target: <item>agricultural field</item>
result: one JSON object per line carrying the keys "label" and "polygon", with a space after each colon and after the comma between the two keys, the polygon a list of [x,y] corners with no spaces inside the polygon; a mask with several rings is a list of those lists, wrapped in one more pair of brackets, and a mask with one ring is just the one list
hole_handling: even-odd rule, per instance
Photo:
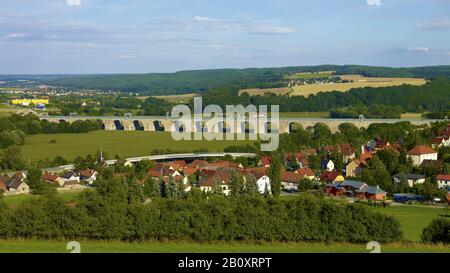
{"label": "agricultural field", "polygon": [[423,229],[431,223],[433,219],[440,217],[445,213],[443,208],[436,207],[432,207],[413,205],[400,205],[398,206],[392,206],[384,208],[373,208],[373,210],[382,213],[393,216],[398,219],[399,222],[404,233],[404,238],[409,241],[419,241],[422,233]]}
{"label": "agricultural field", "polygon": [[[113,158],[116,154],[122,157],[132,157],[149,155],[154,149],[169,149],[180,152],[189,152],[200,149],[207,149],[212,152],[215,151],[222,151],[225,147],[249,144],[253,141],[176,141],[172,139],[171,133],[167,132],[120,131],[103,131],[102,130],[83,134],[64,134],[42,135],[27,136],[25,145],[21,146],[22,158],[25,161],[29,161],[33,162],[47,158],[52,159],[58,156],[62,156],[69,161],[73,160],[78,156],[85,156],[89,154],[94,154],[101,149],[108,157]],[[48,143],[54,139],[56,143]]]}
{"label": "agricultural field", "polygon": [[358,75],[348,75],[339,77],[344,80],[349,80],[354,81],[349,83],[337,83],[315,84],[303,85],[295,86],[291,87],[293,91],[291,94],[293,96],[308,96],[312,94],[316,94],[320,92],[329,92],[333,91],[346,92],[353,88],[374,87],[380,87],[399,86],[404,84],[413,85],[423,85],[426,83],[426,79],[414,78],[373,78],[365,77]]}
{"label": "agricultural field", "polygon": [[[38,196],[31,195],[27,194],[20,194],[22,195],[18,195],[4,196],[3,199],[4,203],[8,206],[12,207],[12,208],[16,207],[25,201],[34,198],[38,198]],[[59,192],[58,195],[59,196],[64,200],[68,202],[76,200],[76,196],[77,197],[81,191],[81,190],[77,191],[71,191]]]}
{"label": "agricultural field", "polygon": [[[359,75],[344,75],[339,77],[343,80],[353,81],[348,83],[317,83],[280,88],[262,89],[254,88],[256,89],[246,89],[240,90],[239,94],[246,92],[253,96],[258,95],[264,95],[265,93],[286,94],[293,96],[307,96],[316,94],[320,92],[332,92],[330,91],[346,92],[353,88],[374,87],[380,87],[399,86],[404,84],[413,85],[424,85],[427,80],[420,78],[382,78],[366,77]],[[301,73],[290,75],[288,79],[296,80],[303,79],[309,79],[325,77],[332,77],[332,72],[322,72],[318,73]]]}
{"label": "agricultural field", "polygon": [[273,93],[279,95],[283,95],[288,94],[292,92],[292,89],[288,87],[285,87],[281,88],[275,88],[263,89],[257,88],[247,89],[243,89],[239,91],[239,95],[240,95],[245,92],[246,93],[247,93],[251,96],[256,96],[261,95],[261,96],[267,93]]}
{"label": "agricultural field", "polygon": [[[356,244],[334,243],[329,244],[319,243],[294,242],[290,243],[272,242],[251,243],[233,242],[227,243],[223,242],[205,243],[183,242],[142,242],[138,243],[114,241],[80,241],[80,251],[83,253],[370,253],[365,244]],[[54,241],[18,240],[0,240],[0,253],[68,253],[67,246],[68,241]],[[392,244],[381,245],[381,252],[388,253],[448,253],[450,250],[449,246],[441,245],[432,245],[409,243],[396,243]]]}

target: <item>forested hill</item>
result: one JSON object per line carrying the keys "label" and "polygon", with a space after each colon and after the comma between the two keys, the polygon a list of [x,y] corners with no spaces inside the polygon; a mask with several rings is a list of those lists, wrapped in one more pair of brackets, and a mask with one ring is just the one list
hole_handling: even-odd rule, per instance
{"label": "forested hill", "polygon": [[365,66],[349,65],[340,66],[333,65],[322,65],[318,66],[308,66],[273,68],[226,69],[185,71],[173,73],[129,74],[103,75],[80,75],[62,76],[56,79],[52,78],[42,82],[47,84],[71,88],[110,90],[117,90],[153,94],[168,94],[191,93],[191,92],[202,93],[215,88],[227,86],[232,86],[236,88],[258,88],[278,87],[283,86],[282,79],[287,74],[301,72],[336,71],[337,75],[352,74],[360,74],[365,76],[378,77],[421,77],[425,78],[444,77],[450,78],[450,66],[441,66],[406,68],[400,68]]}

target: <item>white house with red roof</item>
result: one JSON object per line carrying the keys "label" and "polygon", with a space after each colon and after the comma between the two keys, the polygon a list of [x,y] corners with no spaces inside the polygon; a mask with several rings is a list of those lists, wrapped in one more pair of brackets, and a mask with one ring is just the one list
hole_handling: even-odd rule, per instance
{"label": "white house with red roof", "polygon": [[436,178],[438,185],[439,189],[446,189],[450,190],[450,174],[438,174]]}
{"label": "white house with red roof", "polygon": [[438,158],[438,153],[430,147],[425,145],[420,145],[415,147],[407,152],[407,156],[411,159],[414,166],[420,166],[423,161],[426,160],[437,160]]}

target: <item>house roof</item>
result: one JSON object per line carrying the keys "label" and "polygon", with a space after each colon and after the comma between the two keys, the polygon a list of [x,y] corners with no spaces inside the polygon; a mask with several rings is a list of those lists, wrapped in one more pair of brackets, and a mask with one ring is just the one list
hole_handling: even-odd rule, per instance
{"label": "house roof", "polygon": [[49,181],[55,182],[59,177],[60,176],[51,173],[45,172],[42,176],[43,179]]}
{"label": "house roof", "polygon": [[332,162],[332,160],[327,158],[326,159],[322,159],[320,164],[322,168],[325,168],[330,161]]}
{"label": "house roof", "polygon": [[294,172],[282,171],[281,174],[281,181],[284,182],[293,183],[297,183],[301,181],[301,180],[305,177],[299,174]]}
{"label": "house roof", "polygon": [[267,172],[267,168],[261,167],[256,167],[254,168],[248,168],[244,170],[244,173],[248,175],[251,174],[257,179],[259,179],[264,176],[265,176]]}
{"label": "house roof", "polygon": [[91,177],[95,175],[96,171],[91,169],[84,169],[86,170],[81,170],[80,172],[80,176],[85,177],[91,178]]}
{"label": "house roof", "polygon": [[354,148],[348,143],[344,143],[339,145],[339,149],[342,155],[345,156],[350,156],[354,155]]}
{"label": "house roof", "polygon": [[423,160],[420,166],[418,167],[423,168],[441,168],[443,165],[443,161],[441,160]]}
{"label": "house roof", "polygon": [[355,189],[361,189],[368,185],[367,184],[363,182],[351,180],[343,180],[345,181],[340,184],[341,187],[349,186]]}
{"label": "house roof", "polygon": [[437,180],[444,181],[450,181],[450,174],[440,174],[436,176]]}
{"label": "house roof", "polygon": [[407,174],[403,173],[399,173],[395,175],[394,178],[396,178],[400,180],[404,178],[404,179],[411,180],[415,180],[422,179],[426,178],[426,176],[422,174],[418,174],[410,173]]}
{"label": "house roof", "polygon": [[205,166],[209,163],[208,162],[203,160],[197,159],[187,165],[187,167],[192,167],[197,168]]}
{"label": "house roof", "polygon": [[68,179],[72,178],[72,176],[77,177],[79,176],[75,173],[73,172],[70,172],[66,173],[63,177],[63,178]]}
{"label": "house roof", "polygon": [[442,137],[435,137],[431,139],[431,143],[434,144],[441,144],[445,139]]}
{"label": "house roof", "polygon": [[333,181],[334,181],[339,174],[337,171],[325,171],[320,174],[320,180]]}
{"label": "house roof", "polygon": [[162,173],[154,169],[150,169],[149,171],[148,169],[147,175],[151,176],[152,177],[158,177],[162,176]]}
{"label": "house roof", "polygon": [[303,177],[308,176],[306,177],[315,176],[315,173],[309,168],[301,168],[295,171],[295,172],[302,176]]}
{"label": "house roof", "polygon": [[230,175],[231,177],[231,172],[223,170],[219,170],[214,172],[214,174],[203,177],[202,178],[199,182],[199,186],[202,187],[212,187],[216,183],[220,185],[227,185],[229,181]]}
{"label": "house roof", "polygon": [[267,166],[271,164],[271,157],[269,156],[262,156],[260,159],[261,162],[263,166]]}
{"label": "house roof", "polygon": [[197,169],[193,167],[185,167],[187,168],[183,169],[183,174],[186,176],[192,175],[196,173],[197,171]]}
{"label": "house roof", "polygon": [[366,184],[366,186],[362,188],[363,189],[356,191],[359,192],[371,194],[386,194],[387,192],[383,190],[378,186],[367,186]]}
{"label": "house roof", "polygon": [[8,188],[10,188],[17,189],[22,183],[26,183],[22,180],[18,179],[12,179],[9,181]]}
{"label": "house roof", "polygon": [[424,145],[421,145],[417,146],[407,152],[408,155],[417,155],[432,154],[437,153],[437,152],[428,146]]}

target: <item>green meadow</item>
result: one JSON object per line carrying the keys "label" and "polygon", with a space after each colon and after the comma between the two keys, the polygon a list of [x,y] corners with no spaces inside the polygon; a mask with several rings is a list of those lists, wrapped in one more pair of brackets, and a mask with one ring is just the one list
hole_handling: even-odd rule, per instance
{"label": "green meadow", "polygon": [[[81,253],[370,253],[365,244],[353,244],[333,243],[329,244],[296,242],[288,243],[275,242],[269,243],[228,243],[218,242],[204,243],[182,242],[146,242],[134,243],[115,241],[87,241],[79,240]],[[66,248],[68,241],[47,241],[25,240],[15,239],[17,240],[0,240],[0,253],[67,253],[71,251]],[[400,243],[396,244],[391,244],[381,245],[381,253],[448,253],[450,250],[449,246],[441,245],[432,245],[408,243]]]}
{"label": "green meadow", "polygon": [[[21,146],[22,158],[25,161],[29,161],[33,162],[47,158],[52,159],[57,156],[61,156],[70,161],[74,160],[78,156],[85,156],[89,154],[95,155],[97,151],[103,150],[107,157],[112,158],[117,154],[123,158],[143,156],[150,155],[153,150],[158,149],[168,149],[178,152],[191,152],[196,150],[205,149],[212,152],[223,151],[225,147],[240,145],[250,144],[254,141],[228,141],[197,141],[193,140],[189,141],[176,141],[172,138],[171,133],[165,132],[122,131],[105,131],[104,130],[91,132],[86,134],[43,134],[30,136],[26,137],[26,141],[25,145]],[[50,143],[51,140],[55,140],[55,143]]]}
{"label": "green meadow", "polygon": [[393,216],[398,220],[404,233],[404,239],[410,241],[420,241],[420,239],[423,229],[431,223],[433,219],[440,217],[445,214],[444,208],[413,205],[402,205],[400,206],[392,206],[384,208],[373,208],[373,210],[382,213]]}

